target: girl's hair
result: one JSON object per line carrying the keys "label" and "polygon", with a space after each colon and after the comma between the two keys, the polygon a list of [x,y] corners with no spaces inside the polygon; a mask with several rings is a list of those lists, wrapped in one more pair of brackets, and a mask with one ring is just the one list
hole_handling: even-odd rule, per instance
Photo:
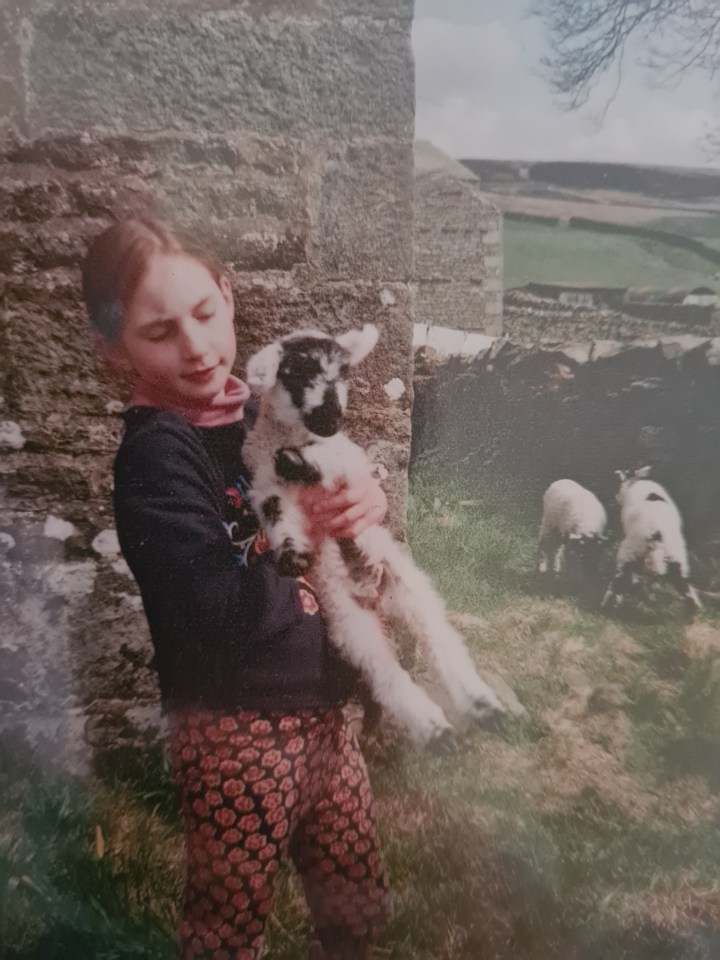
{"label": "girl's hair", "polygon": [[224,272],[222,267],[188,237],[184,237],[167,223],[154,218],[138,217],[116,222],[93,241],[82,265],[82,288],[92,327],[106,341],[116,341],[121,336],[124,310],[128,306],[153,256],[157,254],[186,254],[204,264],[218,283]]}

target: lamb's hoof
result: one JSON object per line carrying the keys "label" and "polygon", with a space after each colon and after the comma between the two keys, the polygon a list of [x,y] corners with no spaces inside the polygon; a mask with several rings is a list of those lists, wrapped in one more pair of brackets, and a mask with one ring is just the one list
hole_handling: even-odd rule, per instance
{"label": "lamb's hoof", "polygon": [[426,743],[425,748],[429,753],[439,756],[446,756],[454,754],[457,751],[458,745],[454,729],[450,726],[437,729]]}
{"label": "lamb's hoof", "polygon": [[313,557],[312,553],[299,553],[292,551],[286,551],[279,555],[277,559],[277,565],[279,573],[284,576],[298,577],[307,573],[312,565]]}
{"label": "lamb's hoof", "polygon": [[321,479],[321,474],[316,468],[305,461],[300,451],[295,448],[289,447],[277,450],[274,457],[275,470],[278,476],[291,483],[300,483],[306,485],[316,485]]}
{"label": "lamb's hoof", "polygon": [[480,729],[495,732],[501,729],[508,711],[499,701],[492,703],[483,698],[477,698],[473,702],[468,714],[469,718],[474,726]]}

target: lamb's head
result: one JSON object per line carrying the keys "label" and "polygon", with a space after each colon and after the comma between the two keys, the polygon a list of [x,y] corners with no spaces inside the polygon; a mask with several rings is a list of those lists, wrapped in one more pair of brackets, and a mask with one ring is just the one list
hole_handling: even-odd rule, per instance
{"label": "lamb's head", "polygon": [[375,325],[367,324],[360,330],[354,330],[335,338],[316,330],[303,330],[288,335],[262,349],[248,360],[246,380],[252,389],[260,394],[271,394],[274,415],[285,423],[292,424],[302,423],[309,432],[321,437],[331,437],[340,430],[347,404],[348,391],[347,380],[350,367],[357,365],[374,347],[379,336]]}
{"label": "lamb's head", "polygon": [[618,481],[618,489],[616,493],[616,500],[619,505],[622,506],[630,489],[638,480],[647,479],[652,470],[652,466],[646,466],[631,471],[615,471],[615,475]]}

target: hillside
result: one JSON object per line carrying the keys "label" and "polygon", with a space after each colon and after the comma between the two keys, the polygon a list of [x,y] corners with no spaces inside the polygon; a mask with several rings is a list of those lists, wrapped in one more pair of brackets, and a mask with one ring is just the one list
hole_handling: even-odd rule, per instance
{"label": "hillside", "polygon": [[647,166],[613,163],[575,162],[533,162],[466,159],[460,161],[480,178],[483,184],[504,183],[553,185],[568,190],[610,190],[630,194],[638,194],[662,201],[672,200],[690,203],[720,198],[720,170]]}

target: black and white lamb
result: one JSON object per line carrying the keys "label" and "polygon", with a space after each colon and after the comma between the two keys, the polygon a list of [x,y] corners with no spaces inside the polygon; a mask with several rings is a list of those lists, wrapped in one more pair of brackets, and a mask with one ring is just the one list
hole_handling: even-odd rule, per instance
{"label": "black and white lamb", "polygon": [[452,726],[442,710],[399,664],[380,618],[404,625],[416,640],[426,644],[456,707],[479,723],[490,723],[506,711],[491,688],[479,677],[461,636],[447,622],[444,604],[427,578],[385,528],[373,525],[352,541],[323,540],[314,553],[304,529],[304,517],[297,500],[298,485],[320,485],[333,490],[339,482],[372,473],[373,467],[366,453],[341,430],[347,403],[349,370],[367,356],[377,343],[378,330],[370,324],[334,338],[316,330],[297,331],[260,350],[247,363],[247,383],[261,396],[257,423],[246,439],[243,452],[253,477],[251,498],[274,552],[281,572],[299,576],[311,570],[312,583],[319,596],[331,639],[344,657],[361,672],[380,706],[396,719],[417,745],[438,746],[452,742]]}
{"label": "black and white lamb", "polygon": [[565,478],[554,481],[543,494],[543,512],[539,534],[537,557],[537,569],[540,574],[551,572],[559,575],[563,568],[589,576],[597,573],[602,545],[606,541],[605,531],[607,520],[605,508],[595,494],[575,481]]}
{"label": "black and white lamb", "polygon": [[647,479],[651,468],[645,466],[631,474],[615,471],[620,485],[616,497],[620,506],[623,538],[618,549],[615,575],[608,587],[603,600],[604,608],[621,604],[625,596],[643,575],[665,576],[683,597],[688,607],[695,610],[702,608],[698,593],[689,580],[689,565],[680,512],[667,491],[657,482]]}

